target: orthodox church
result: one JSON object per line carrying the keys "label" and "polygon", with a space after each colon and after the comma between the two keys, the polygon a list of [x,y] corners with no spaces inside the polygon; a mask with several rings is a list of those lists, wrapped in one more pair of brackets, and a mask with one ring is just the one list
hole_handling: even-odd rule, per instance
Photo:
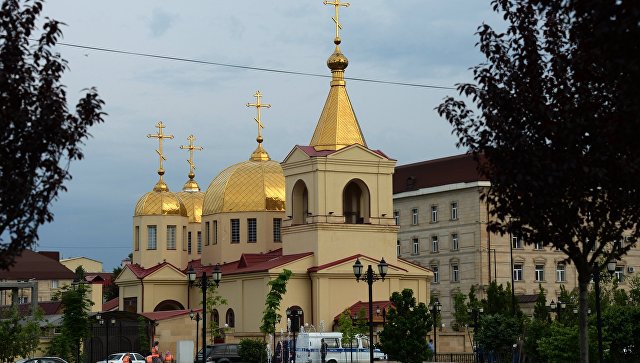
{"label": "orthodox church", "polygon": [[[410,288],[419,302],[429,303],[429,283],[434,275],[430,270],[399,258],[396,246],[398,228],[393,217],[392,176],[396,162],[379,150],[368,147],[348,96],[344,74],[349,62],[340,49],[338,14],[341,3],[329,3],[335,6],[335,50],[326,61],[332,75],[328,96],[308,145],[295,145],[281,163],[272,160],[263,146],[261,109],[271,106],[262,102],[260,91],[255,94],[256,101],[246,106],[256,107],[258,128],[257,146],[248,159],[230,166],[219,173],[203,192],[195,179],[193,153],[203,149],[194,145],[195,138],[190,135],[188,145],[179,147],[189,151],[190,170],[187,181],[179,192],[172,192],[163,180],[163,141],[174,136],[165,134],[163,122],[157,123],[157,133],[147,135],[158,140],[159,178],[152,190],[139,198],[134,209],[132,237],[133,260],[115,280],[120,289],[118,310],[177,317],[202,307],[201,288],[188,284],[187,270],[210,276],[217,265],[223,274],[217,292],[228,301],[207,314],[208,324],[226,325],[229,336],[258,336],[270,282],[285,269],[293,271],[281,304],[280,315],[291,306],[302,310],[300,325],[312,325],[317,329],[332,330],[336,317],[346,309],[368,301],[368,287],[366,282],[357,283],[352,268],[356,260],[375,269],[382,258],[389,264],[387,276],[373,284],[374,306],[384,306],[393,292]],[[286,317],[276,327],[276,331],[287,330]],[[196,334],[195,323],[188,334]]]}

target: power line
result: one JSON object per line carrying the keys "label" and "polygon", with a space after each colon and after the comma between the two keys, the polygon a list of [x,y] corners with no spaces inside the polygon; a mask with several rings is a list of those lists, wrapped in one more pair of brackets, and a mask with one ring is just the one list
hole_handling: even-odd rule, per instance
{"label": "power line", "polygon": [[[305,76],[314,77],[330,78],[331,76],[327,75],[287,70],[248,66],[233,64],[201,60],[186,58],[145,53],[122,50],[107,48],[74,44],[70,43],[58,42],[58,45],[75,48],[127,55],[183,62],[232,68],[284,74]],[[453,87],[414,83],[389,81],[364,78],[345,77],[346,80],[374,83],[425,88],[438,89],[457,90]]]}

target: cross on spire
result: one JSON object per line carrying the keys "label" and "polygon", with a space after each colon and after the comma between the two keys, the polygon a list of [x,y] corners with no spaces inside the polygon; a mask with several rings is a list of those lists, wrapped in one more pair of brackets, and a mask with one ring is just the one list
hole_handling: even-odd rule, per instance
{"label": "cross on spire", "polygon": [[190,134],[187,138],[188,142],[189,140],[189,144],[188,146],[182,145],[181,144],[180,149],[184,149],[189,150],[189,159],[187,160],[190,166],[189,178],[193,179],[195,176],[194,171],[196,167],[193,161],[194,151],[199,151],[203,150],[203,147],[199,146],[194,146],[195,136]]}
{"label": "cross on spire", "polygon": [[269,104],[265,104],[261,103],[261,99],[262,95],[259,90],[255,92],[254,96],[256,99],[256,103],[247,103],[246,106],[249,107],[255,107],[257,110],[257,117],[253,119],[257,122],[258,128],[258,135],[257,139],[260,144],[262,141],[261,131],[264,127],[264,126],[261,121],[261,108],[269,108],[272,106]]}
{"label": "cross on spire", "polygon": [[162,121],[159,121],[155,126],[158,130],[157,134],[148,134],[147,137],[150,138],[157,138],[159,143],[159,148],[155,150],[159,156],[159,161],[160,167],[159,165],[158,174],[162,177],[164,173],[163,162],[167,158],[163,155],[162,151],[163,139],[172,139],[175,137],[172,135],[164,135],[163,130],[165,127]]}
{"label": "cross on spire", "polygon": [[336,32],[335,41],[338,42],[340,41],[339,30],[343,28],[342,27],[339,21],[339,10],[340,6],[347,7],[351,6],[349,2],[341,3],[340,0],[336,0],[332,1],[324,0],[323,4],[327,5],[331,5],[335,7],[335,15],[332,19],[336,25]]}

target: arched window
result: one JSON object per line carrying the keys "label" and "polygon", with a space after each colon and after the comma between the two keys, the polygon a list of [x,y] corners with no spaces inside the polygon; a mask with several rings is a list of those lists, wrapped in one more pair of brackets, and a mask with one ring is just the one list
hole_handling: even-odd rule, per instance
{"label": "arched window", "polygon": [[306,222],[307,214],[309,213],[308,196],[308,191],[306,185],[303,180],[298,180],[294,186],[292,193],[292,224],[305,224]]}
{"label": "arched window", "polygon": [[355,179],[347,183],[343,191],[343,214],[345,218],[345,223],[352,224],[358,224],[369,223],[370,211],[370,198],[369,191],[366,185],[362,180]]}
{"label": "arched window", "polygon": [[212,321],[214,325],[219,327],[219,313],[217,309],[213,309],[212,314]]}
{"label": "arched window", "polygon": [[232,328],[235,327],[235,316],[234,311],[230,308],[229,308],[226,313],[226,316],[225,321],[228,326],[228,327]]}

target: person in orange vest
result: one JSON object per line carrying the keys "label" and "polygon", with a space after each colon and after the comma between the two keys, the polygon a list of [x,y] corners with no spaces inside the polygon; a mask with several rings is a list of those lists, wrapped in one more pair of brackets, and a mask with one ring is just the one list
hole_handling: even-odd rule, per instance
{"label": "person in orange vest", "polygon": [[164,362],[167,363],[171,363],[173,362],[173,358],[170,352],[171,351],[167,351],[164,357]]}
{"label": "person in orange vest", "polygon": [[160,357],[159,342],[157,341],[155,341],[153,346],[151,350],[151,355],[153,362],[154,363],[162,363],[162,361]]}
{"label": "person in orange vest", "polygon": [[153,359],[152,355],[147,355],[145,359],[146,363],[153,363]]}
{"label": "person in orange vest", "polygon": [[131,359],[129,353],[125,353],[122,359],[122,362],[125,363],[131,363]]}

